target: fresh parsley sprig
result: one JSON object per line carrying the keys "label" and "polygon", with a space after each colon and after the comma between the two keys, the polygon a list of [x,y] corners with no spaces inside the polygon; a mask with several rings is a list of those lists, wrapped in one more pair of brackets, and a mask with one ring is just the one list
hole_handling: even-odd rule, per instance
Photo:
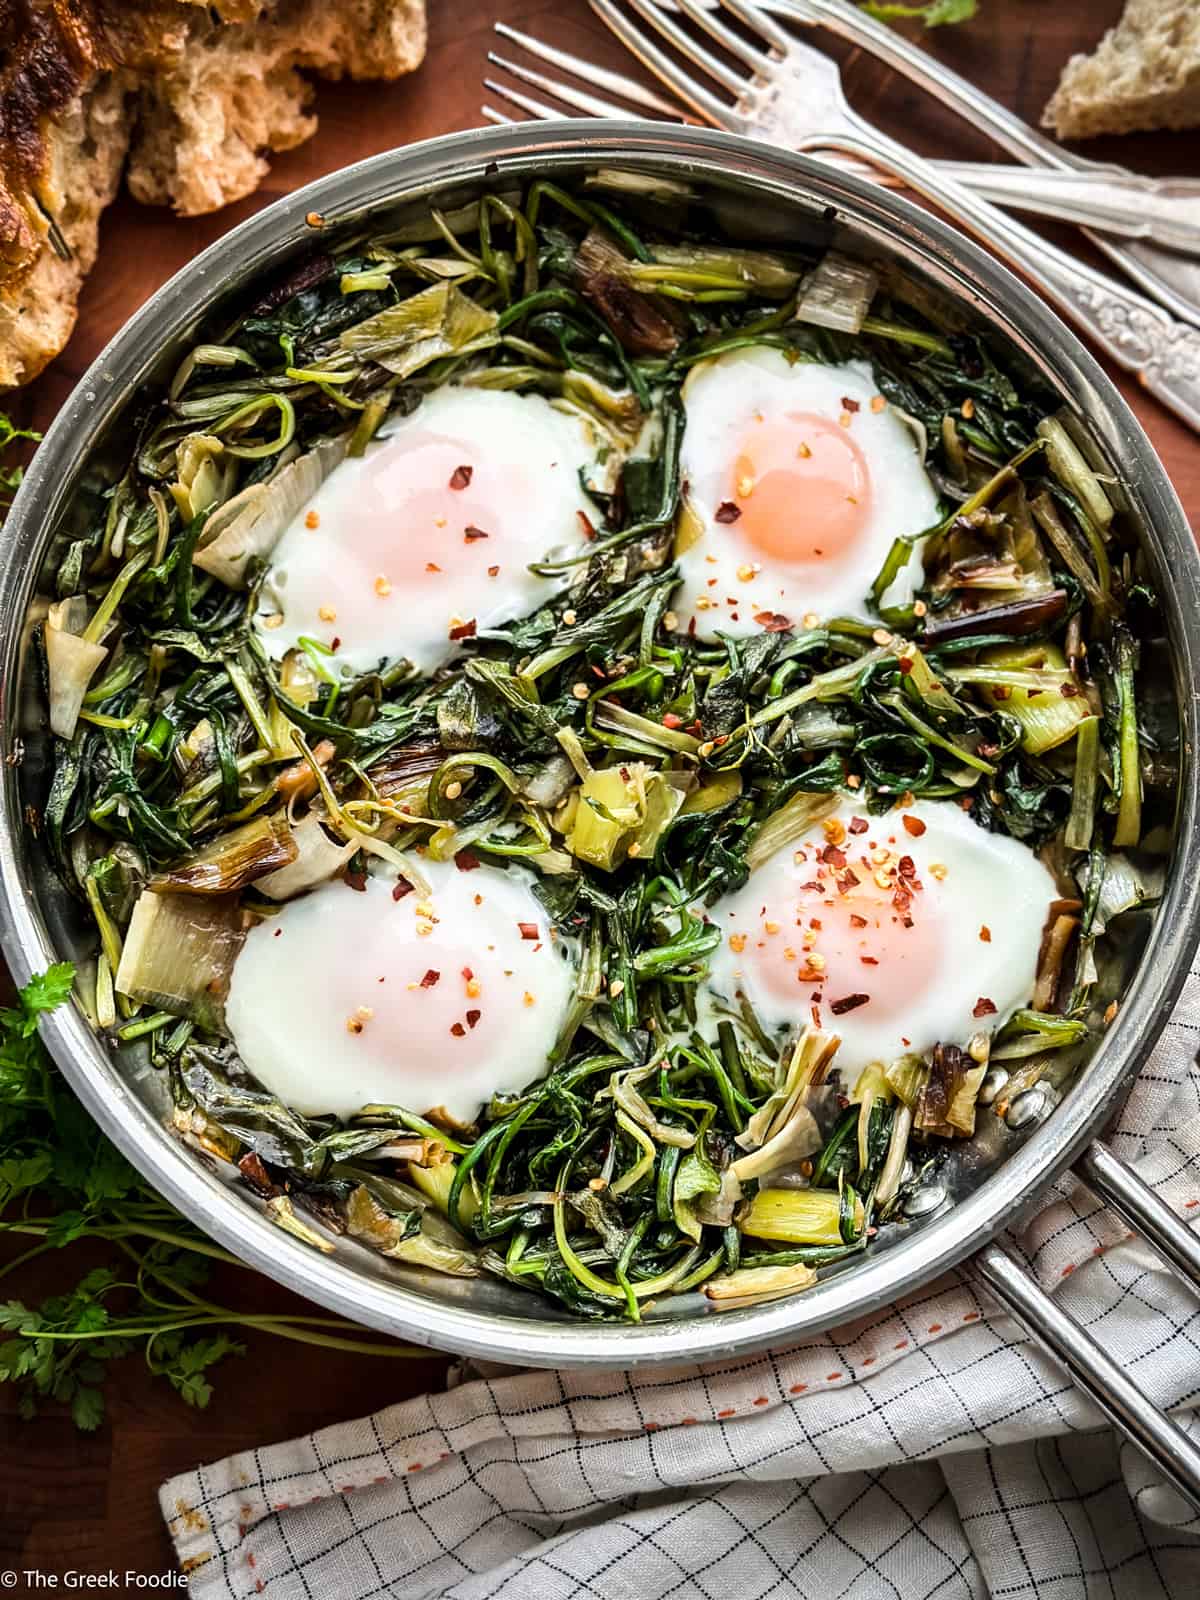
{"label": "fresh parsley sprig", "polygon": [[212,1395],[210,1370],[228,1356],[246,1352],[232,1330],[261,1330],[294,1340],[375,1355],[420,1355],[420,1350],[363,1337],[363,1330],[339,1318],[310,1315],[256,1315],[217,1304],[203,1293],[213,1262],[244,1265],[207,1239],[151,1189],[87,1114],[58,1074],[37,1032],[40,1018],[68,1000],[75,968],[62,962],[30,980],[13,1007],[0,1009],[0,1234],[24,1236],[34,1241],[0,1270],[12,1282],[33,1259],[83,1241],[107,1246],[112,1260],[85,1272],[70,1288],[31,1306],[19,1299],[0,1301],[0,1382],[14,1385],[20,1415],[31,1419],[46,1400],[67,1405],[78,1428],[94,1430],[104,1418],[104,1382],[110,1363],[141,1350],[151,1371],[169,1382],[187,1404],[204,1408]]}
{"label": "fresh parsley sprig", "polygon": [[877,20],[888,22],[916,18],[921,19],[927,29],[945,25],[953,25],[973,18],[977,10],[977,0],[922,0],[918,3],[892,3],[888,0],[860,0],[861,8]]}

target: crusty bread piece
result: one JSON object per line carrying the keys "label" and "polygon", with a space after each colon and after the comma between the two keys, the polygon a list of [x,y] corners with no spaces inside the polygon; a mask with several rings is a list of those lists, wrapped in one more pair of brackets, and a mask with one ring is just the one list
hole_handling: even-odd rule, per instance
{"label": "crusty bread piece", "polygon": [[115,194],[128,155],[130,189],[145,202],[171,204],[184,215],[210,211],[254,191],[267,169],[265,153],[289,148],[310,136],[317,122],[305,109],[312,89],[299,72],[393,78],[418,66],[425,49],[424,0],[109,0],[0,0],[0,389],[27,382],[62,348],[74,325],[79,289],[96,256],[99,217]]}
{"label": "crusty bread piece", "polygon": [[116,195],[129,138],[128,98],[130,87],[123,74],[108,72],[70,102],[44,137],[45,159],[38,188],[20,208],[29,227],[12,270],[0,278],[0,387],[14,387],[33,377],[66,342],[74,326],[79,291],[96,258],[100,214]]}
{"label": "crusty bread piece", "polygon": [[1094,54],[1072,56],[1041,120],[1061,138],[1088,138],[1099,134],[1158,129],[1178,129],[1200,125],[1200,3],[1196,0],[1129,0],[1118,25],[1105,34]]}
{"label": "crusty bread piece", "polygon": [[297,69],[314,71],[324,77],[395,78],[418,66],[425,50],[424,0],[281,0],[276,6],[254,8],[267,14],[229,26],[196,19],[142,93],[128,177],[131,193],[144,202],[172,205],[183,216],[207,212],[254,192],[269,168],[263,152],[289,149],[311,136],[317,120],[304,111],[312,91]]}

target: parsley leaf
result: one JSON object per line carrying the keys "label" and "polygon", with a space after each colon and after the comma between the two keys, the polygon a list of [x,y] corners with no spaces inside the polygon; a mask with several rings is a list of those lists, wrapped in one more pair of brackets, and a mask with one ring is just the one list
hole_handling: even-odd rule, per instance
{"label": "parsley leaf", "polygon": [[[214,1260],[242,1264],[212,1244],[149,1187],[60,1081],[38,1034],[38,1020],[69,999],[74,979],[73,966],[62,962],[30,980],[14,1006],[0,1009],[0,1233],[20,1232],[22,1248],[13,1266],[38,1253],[69,1250],[78,1240],[111,1249],[110,1263],[92,1266],[71,1286],[33,1306],[13,1297],[0,1305],[0,1381],[15,1388],[18,1415],[32,1419],[45,1401],[66,1407],[79,1430],[95,1431],[106,1415],[103,1386],[110,1364],[141,1348],[153,1372],[165,1378],[187,1404],[203,1409],[212,1397],[211,1371],[225,1358],[245,1354],[245,1347],[215,1323],[234,1327],[248,1315],[213,1303],[201,1294]],[[344,1322],[331,1334],[338,1345],[378,1354],[418,1354],[401,1347],[345,1338],[361,1331]],[[255,1328],[287,1334],[296,1321],[254,1317]],[[320,1344],[329,1320],[315,1318],[303,1338]],[[40,1238],[31,1250],[25,1248],[29,1234]]]}
{"label": "parsley leaf", "polygon": [[889,22],[895,20],[918,18],[922,20],[926,28],[955,24],[972,19],[977,12],[977,0],[927,0],[923,3],[900,3],[896,0],[867,0],[860,8],[877,20]]}
{"label": "parsley leaf", "polygon": [[81,1386],[76,1388],[71,1400],[71,1416],[77,1427],[82,1431],[94,1431],[99,1427],[104,1415],[105,1405],[103,1394],[100,1389],[90,1386]]}
{"label": "parsley leaf", "polygon": [[35,1020],[41,1013],[51,1011],[62,1005],[70,995],[75,975],[75,969],[71,963],[63,962],[53,965],[42,974],[34,976],[21,992],[20,999],[22,1009],[28,1018]]}

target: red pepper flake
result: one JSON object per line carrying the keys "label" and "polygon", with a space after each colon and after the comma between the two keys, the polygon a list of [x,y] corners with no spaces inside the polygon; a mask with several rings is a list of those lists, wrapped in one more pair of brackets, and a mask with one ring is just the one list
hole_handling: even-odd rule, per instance
{"label": "red pepper flake", "polygon": [[472,619],[464,623],[450,629],[448,635],[450,641],[457,641],[472,638],[476,635],[476,620]]}
{"label": "red pepper flake", "polygon": [[280,937],[283,930],[280,928],[276,928],[274,931],[274,937]]}
{"label": "red pepper flake", "polygon": [[849,821],[848,828],[851,833],[857,835],[866,832],[869,826],[865,818],[856,816]]}
{"label": "red pepper flake", "polygon": [[461,871],[471,871],[480,867],[481,863],[478,857],[471,851],[465,849],[455,853],[454,859],[456,867]]}
{"label": "red pepper flake", "polygon": [[819,894],[823,891],[823,886],[818,880],[812,880],[801,885],[800,888],[801,892]]}
{"label": "red pepper flake", "polygon": [[470,485],[473,474],[473,467],[469,465],[459,465],[454,470],[449,480],[449,488],[456,491],[465,489]]}
{"label": "red pepper flake", "polygon": [[819,858],[827,864],[839,869],[846,867],[846,857],[844,851],[834,844],[828,844],[822,850]]}
{"label": "red pepper flake", "polygon": [[519,922],[518,926],[522,939],[528,941],[536,941],[539,937],[538,927],[535,923],[523,922]]}
{"label": "red pepper flake", "polygon": [[472,981],[474,976],[473,971],[470,967],[464,966],[461,970],[461,974],[464,980],[468,982]]}
{"label": "red pepper flake", "polygon": [[840,400],[841,405],[844,410],[853,414],[858,412],[861,408],[860,402],[844,396]]}
{"label": "red pepper flake", "polygon": [[898,871],[901,877],[905,879],[911,879],[915,878],[916,869],[914,861],[912,857],[908,855],[904,855],[899,858],[898,865]]}
{"label": "red pepper flake", "polygon": [[336,653],[339,649],[342,641],[339,636],[336,636],[332,639],[330,648],[332,652]]}
{"label": "red pepper flake", "polygon": [[870,956],[860,956],[860,963],[870,966],[875,966],[879,965],[878,959]]}
{"label": "red pepper flake", "polygon": [[862,881],[851,868],[847,867],[844,872],[837,875],[836,881],[839,893],[845,895]]}
{"label": "red pepper flake", "polygon": [[979,932],[979,938],[981,942],[990,943],[992,938],[990,928],[986,925],[982,925]]}
{"label": "red pepper flake", "polygon": [[499,565],[488,566],[487,573],[489,577],[494,578],[498,576],[501,570]]}
{"label": "red pepper flake", "polygon": [[594,525],[585,513],[581,510],[577,510],[576,515],[585,539],[591,541],[596,538],[596,529]]}
{"label": "red pepper flake", "polygon": [[455,1022],[450,1028],[451,1035],[459,1038],[464,1037],[467,1031],[463,1024],[459,1022]]}
{"label": "red pepper flake", "polygon": [[740,507],[733,501],[726,500],[720,503],[714,515],[715,522],[722,524],[732,524],[739,520],[742,514]]}
{"label": "red pepper flake", "polygon": [[857,928],[865,928],[868,924],[867,919],[857,914],[852,913],[849,918],[851,926]]}
{"label": "red pepper flake", "polygon": [[471,543],[481,540],[487,539],[491,536],[486,532],[473,525],[468,525],[464,530],[464,539],[467,543]]}
{"label": "red pepper flake", "polygon": [[413,892],[413,886],[405,880],[402,879],[397,881],[392,890],[392,896],[393,900],[398,902]]}
{"label": "red pepper flake", "polygon": [[365,892],[366,886],[366,872],[348,871],[344,875],[344,881],[347,887],[359,892]]}
{"label": "red pepper flake", "polygon": [[790,619],[782,614],[769,611],[755,613],[753,620],[769,633],[787,631],[792,627]]}
{"label": "red pepper flake", "polygon": [[898,661],[898,666],[901,674],[905,676],[911,674],[913,667],[913,662],[912,658],[900,657]]}
{"label": "red pepper flake", "polygon": [[672,712],[664,713],[662,723],[665,728],[673,730],[681,727],[683,719],[677,714]]}
{"label": "red pepper flake", "polygon": [[481,1017],[481,1011],[477,1009],[471,1009],[466,1012],[466,1020],[468,1028],[474,1029]]}
{"label": "red pepper flake", "polygon": [[435,969],[428,969],[421,980],[420,986],[424,989],[432,988],[440,981],[440,972]]}
{"label": "red pepper flake", "polygon": [[978,1018],[997,1013],[997,1007],[990,998],[980,997],[973,1008],[973,1017]]}
{"label": "red pepper flake", "polygon": [[869,1002],[870,998],[869,994],[863,993],[855,993],[831,1002],[830,1008],[833,1015],[839,1016],[858,1008]]}
{"label": "red pepper flake", "polygon": [[427,562],[425,569],[427,573],[439,573],[443,570],[439,565],[433,562]]}
{"label": "red pepper flake", "polygon": [[906,831],[913,837],[919,837],[926,832],[926,824],[917,817],[905,813],[902,817],[902,823]]}

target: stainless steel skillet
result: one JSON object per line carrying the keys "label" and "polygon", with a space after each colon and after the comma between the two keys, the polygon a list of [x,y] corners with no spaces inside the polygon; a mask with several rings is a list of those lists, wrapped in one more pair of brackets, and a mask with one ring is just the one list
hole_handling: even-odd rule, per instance
{"label": "stainless steel skillet", "polygon": [[1160,462],[1138,424],[1102,371],[1061,322],[1008,272],[946,226],[890,194],[808,160],[707,130],[630,122],[536,125],[455,135],[365,161],[282,200],[211,246],[144,306],[85,375],[41,447],[4,530],[0,553],[0,693],[5,761],[0,770],[0,944],[18,983],[57,957],[88,958],[85,927],[52,874],[25,817],[43,802],[47,750],[30,648],[39,573],[71,526],[73,493],[84,478],[127,456],[139,407],[169,373],[202,322],[218,322],[256,280],[334,238],[419,214],[433,196],[446,209],[541,176],[573,181],[618,169],[660,182],[655,204],[676,205],[685,184],[690,215],[736,240],[837,248],[873,258],[957,324],[981,327],[1062,397],[1094,452],[1115,469],[1163,597],[1162,694],[1178,739],[1180,780],[1166,893],[1156,913],[1131,913],[1106,980],[1124,995],[1114,1022],[1075,1080],[1040,1098],[1018,1129],[996,1116],[947,1169],[944,1194],[921,1221],[888,1230],[871,1255],[794,1299],[712,1316],[694,1297],[679,1297],[638,1327],[580,1324],[498,1281],[447,1279],[399,1266],[340,1238],[327,1256],[280,1232],[230,1173],[203,1164],[164,1128],[165,1086],[144,1061],[112,1055],[76,1009],[51,1016],[44,1031],[53,1054],[92,1114],[163,1194],[216,1238],[265,1273],[334,1310],[406,1339],[519,1364],[618,1367],[716,1358],[792,1342],[881,1307],[969,1258],[994,1293],[1069,1367],[1076,1381],[1151,1455],[1171,1481],[1200,1507],[1200,1451],[1138,1391],[993,1240],[1073,1161],[1081,1177],[1196,1283],[1200,1283],[1199,1241],[1094,1138],[1141,1066],[1179,991],[1200,933],[1200,793],[1195,765],[1200,708],[1200,556]]}

